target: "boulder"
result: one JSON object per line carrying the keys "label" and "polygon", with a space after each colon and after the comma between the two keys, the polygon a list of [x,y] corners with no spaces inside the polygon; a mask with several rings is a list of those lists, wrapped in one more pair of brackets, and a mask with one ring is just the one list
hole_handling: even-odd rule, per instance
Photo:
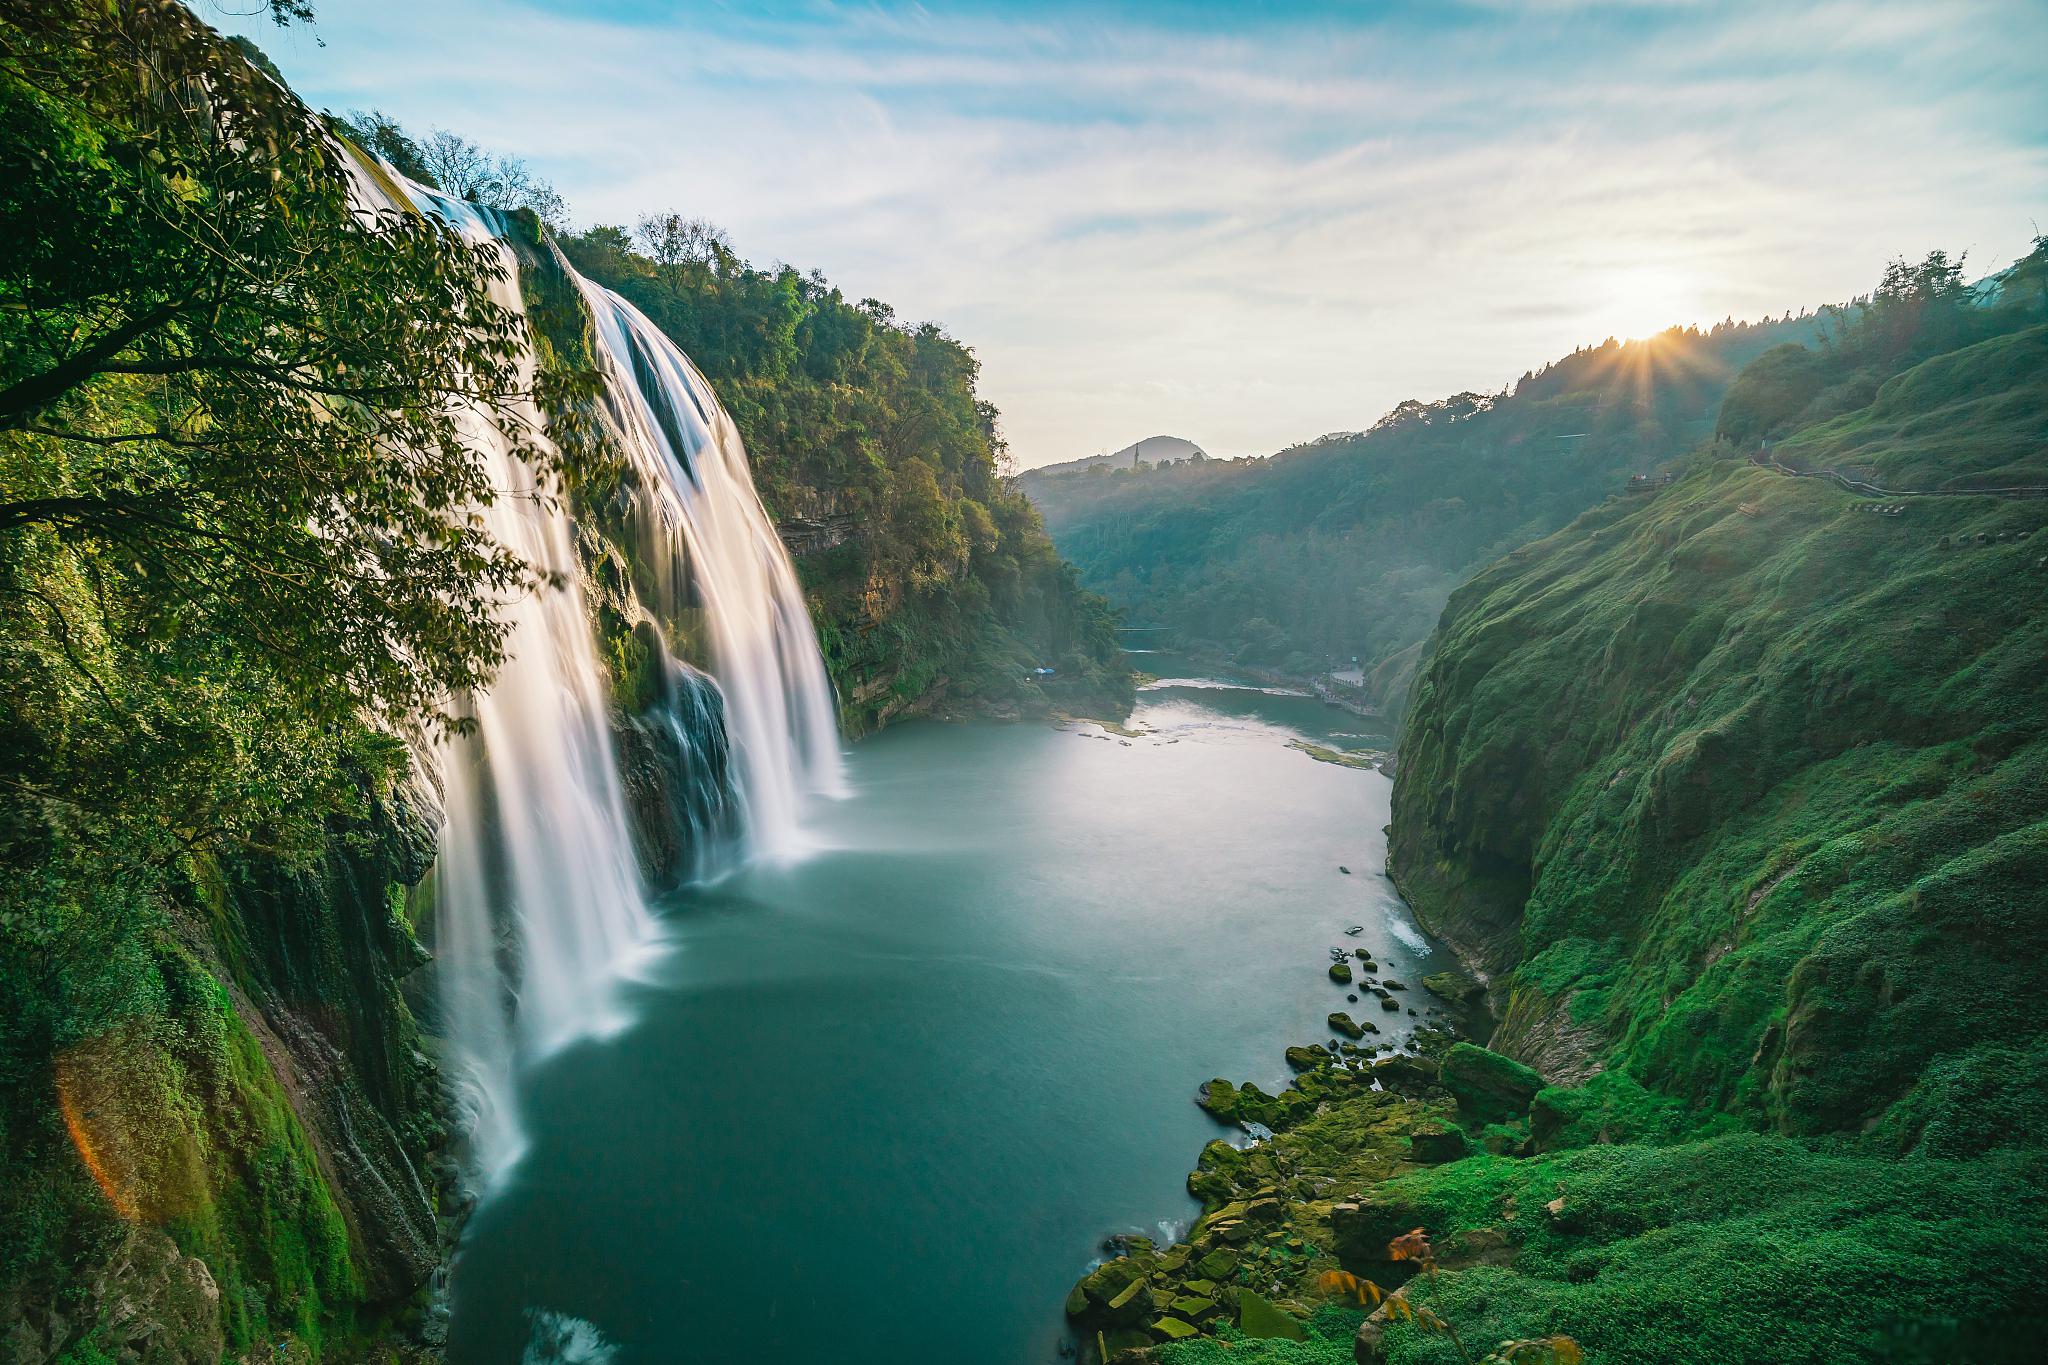
{"label": "boulder", "polygon": [[1288,1064],[1296,1073],[1311,1072],[1329,1063],[1332,1055],[1321,1043],[1305,1046],[1289,1046],[1284,1055]]}
{"label": "boulder", "polygon": [[1339,984],[1349,984],[1353,979],[1353,973],[1349,964],[1344,962],[1332,962],[1328,969],[1328,974],[1333,981]]}
{"label": "boulder", "polygon": [[1146,1278],[1139,1266],[1129,1258],[1118,1258],[1104,1263],[1082,1279],[1068,1296],[1066,1308],[1068,1316],[1103,1324],[1128,1325],[1142,1322],[1153,1307],[1147,1288]]}
{"label": "boulder", "polygon": [[1455,970],[1447,970],[1426,975],[1422,979],[1423,988],[1442,998],[1461,1005],[1472,1004],[1485,995],[1485,988],[1476,980],[1463,972]]}
{"label": "boulder", "polygon": [[1260,1295],[1250,1290],[1244,1290],[1239,1293],[1239,1328],[1245,1336],[1257,1339],[1283,1339],[1299,1341],[1306,1339],[1306,1334],[1300,1323],[1287,1313]]}
{"label": "boulder", "polygon": [[1353,1040],[1361,1038],[1364,1033],[1363,1027],[1353,1020],[1348,1012],[1333,1012],[1327,1016],[1328,1025],[1333,1031]]}
{"label": "boulder", "polygon": [[1439,1082],[1439,1069],[1437,1063],[1427,1058],[1396,1053],[1377,1062],[1371,1068],[1372,1077],[1385,1089],[1412,1095],[1419,1094]]}
{"label": "boulder", "polygon": [[1197,1091],[1197,1103],[1215,1118],[1227,1122],[1236,1121],[1239,1095],[1236,1086],[1222,1078],[1217,1078],[1204,1083]]}
{"label": "boulder", "polygon": [[1541,1076],[1528,1066],[1474,1044],[1459,1042],[1446,1051],[1441,1062],[1441,1083],[1456,1097],[1462,1110],[1476,1118],[1489,1121],[1511,1121],[1526,1116],[1531,1102],[1544,1085]]}
{"label": "boulder", "polygon": [[1244,1215],[1247,1222],[1259,1225],[1268,1225],[1280,1223],[1284,1220],[1286,1210],[1284,1205],[1277,1197],[1254,1198],[1246,1207]]}
{"label": "boulder", "polygon": [[1400,1003],[1390,995],[1383,995],[1379,996],[1382,1009],[1389,1012],[1398,1012],[1401,1008]]}
{"label": "boulder", "polygon": [[1410,1134],[1410,1159],[1418,1164],[1433,1165],[1459,1160],[1467,1154],[1467,1141],[1463,1132],[1453,1125],[1439,1121],[1432,1121],[1419,1127]]}

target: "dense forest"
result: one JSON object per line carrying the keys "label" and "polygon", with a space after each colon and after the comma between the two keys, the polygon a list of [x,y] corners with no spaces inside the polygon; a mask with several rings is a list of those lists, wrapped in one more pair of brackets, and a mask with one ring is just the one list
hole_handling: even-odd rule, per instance
{"label": "dense forest", "polygon": [[566,426],[549,442],[509,417],[529,397],[573,402],[578,376],[536,395],[515,362],[525,324],[490,299],[495,258],[413,215],[359,215],[345,168],[309,111],[182,8],[59,1],[0,16],[0,655],[9,681],[0,709],[0,1349],[11,1361],[111,1361],[139,1340],[167,1359],[211,1359],[290,1339],[311,1353],[382,1330],[439,1262],[433,1154],[444,1136],[439,1084],[400,984],[423,959],[405,901],[433,856],[432,800],[410,769],[406,739],[459,726],[459,695],[486,682],[504,657],[495,599],[539,587],[535,572],[468,515],[493,490],[454,415],[460,405],[504,414],[529,458],[559,477],[591,454]]}
{"label": "dense forest", "polygon": [[644,220],[637,234],[602,226],[562,239],[563,250],[584,274],[621,292],[692,355],[743,432],[761,494],[797,555],[806,585],[819,598],[818,624],[849,732],[857,734],[910,709],[948,703],[1042,710],[1048,705],[1120,713],[1132,695],[1109,609],[1056,553],[1032,505],[1006,476],[997,412],[975,392],[979,362],[935,324],[904,325],[878,300],[849,301],[817,273],[755,269],[738,258],[718,230],[667,213]]}
{"label": "dense forest", "polygon": [[1605,341],[1523,376],[1511,391],[1401,404],[1364,432],[1332,435],[1261,460],[1197,461],[1131,471],[1089,470],[1023,479],[1059,546],[1089,586],[1104,592],[1138,624],[1165,626],[1187,644],[1224,652],[1240,662],[1305,675],[1359,658],[1372,700],[1397,716],[1428,636],[1451,590],[1477,566],[1556,529],[1639,474],[1650,475],[1712,432],[1723,394],[1739,369],[1773,345],[1812,338],[1817,318],[1791,318],[1671,330],[1643,341]]}
{"label": "dense forest", "polygon": [[[1437,1041],[1418,1056],[1379,1057],[1339,1038],[1287,1051],[1295,1080],[1279,1095],[1213,1080],[1201,1102],[1220,1119],[1266,1124],[1271,1143],[1211,1142],[1189,1182],[1205,1209],[1182,1245],[1138,1241],[1077,1284],[1067,1311],[1116,1350],[1142,1347],[1169,1365],[1278,1361],[1451,1365],[1501,1342],[1488,1361],[2031,1361],[2038,1353],[2048,1202],[2048,1017],[2036,981],[2048,940],[2048,597],[2048,239],[2015,268],[1974,289],[1946,255],[1897,264],[1856,312],[1829,316],[1814,345],[1760,355],[1728,390],[1718,425],[1664,487],[1604,502],[1558,533],[1499,558],[1452,595],[1403,733],[1389,846],[1392,871],[1423,923],[1453,940],[1482,982],[1447,973],[1426,986],[1449,999],[1484,992],[1499,1020],[1487,1047]],[[1928,495],[1876,497],[1819,470]]]}

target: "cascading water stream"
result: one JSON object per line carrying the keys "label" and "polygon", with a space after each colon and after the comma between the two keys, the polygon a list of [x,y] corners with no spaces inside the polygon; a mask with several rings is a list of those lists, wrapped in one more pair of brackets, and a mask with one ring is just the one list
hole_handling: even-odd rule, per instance
{"label": "cascading water stream", "polygon": [[802,853],[801,805],[810,794],[843,795],[844,783],[831,688],[789,556],[755,492],[738,429],[690,360],[636,308],[611,290],[575,275],[597,325],[609,415],[653,504],[643,507],[647,545],[668,598],[656,610],[674,615],[690,600],[702,611],[712,672],[725,694],[729,731],[739,763],[745,834],[752,855],[783,861]]}
{"label": "cascading water stream", "polygon": [[[501,604],[508,656],[491,686],[468,703],[476,732],[440,746],[447,821],[436,876],[436,948],[446,1029],[465,1069],[475,1165],[487,1181],[515,1162],[525,1143],[512,1083],[519,1067],[571,1041],[624,1023],[613,992],[624,966],[650,939],[649,890],[632,840],[602,665],[580,583],[574,526],[559,502],[544,497],[504,431],[483,411],[458,413],[465,438],[485,462],[498,497],[480,511],[494,537],[560,584]],[[837,794],[842,782],[832,694],[792,567],[754,489],[735,427],[688,360],[624,301],[572,273],[595,316],[607,414],[637,476],[636,516],[665,586],[652,611],[670,621],[688,605],[701,623],[722,708],[699,699],[664,730],[685,773],[708,751],[688,727],[723,717],[737,762],[747,852],[786,858],[799,849],[802,802],[815,793]],[[516,260],[485,212],[388,175],[357,177],[365,201],[398,208],[382,185],[399,184],[414,206],[502,255],[506,271],[492,291],[499,306],[522,311]],[[689,690],[663,644],[672,711]],[[530,406],[512,417],[538,432],[545,419]]]}

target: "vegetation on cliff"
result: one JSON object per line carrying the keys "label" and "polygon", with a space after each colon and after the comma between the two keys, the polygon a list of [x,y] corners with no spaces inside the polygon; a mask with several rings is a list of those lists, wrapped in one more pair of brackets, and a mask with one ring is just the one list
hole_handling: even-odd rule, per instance
{"label": "vegetation on cliff", "polygon": [[[1721,432],[1668,490],[1615,500],[1484,571],[1451,599],[1403,741],[1391,845],[1392,867],[1422,918],[1485,965],[1502,1018],[1493,1046],[1570,1085],[1537,1096],[1531,1141],[1556,1168],[1488,1157],[1396,1183],[1423,1222],[1462,1233],[1484,1228],[1505,1196],[1600,1188],[1590,1226],[1572,1214],[1517,1230],[1514,1265],[1471,1271],[1452,1293],[1576,1335],[1604,1359],[1667,1359],[1684,1344],[1727,1359],[2025,1359],[2042,1315],[2039,1211],[2048,1174],[2048,1013],[2039,1000],[2038,965],[2048,947],[2048,690],[2039,664],[2048,648],[2048,502],[1967,493],[1973,487],[2047,484],[2043,246],[1991,290],[1966,290],[1946,257],[1902,266],[1813,353],[1769,353],[1730,392]],[[1654,1283],[1686,1286],[1683,1334],[1666,1337],[1644,1305]],[[1878,499],[1806,470],[1947,495]],[[1740,1315],[1769,1305],[1775,1340]]]}
{"label": "vegetation on cliff", "polygon": [[386,114],[355,112],[343,125],[356,142],[406,175],[492,208],[531,211],[552,229],[567,258],[585,275],[622,294],[692,358],[740,429],[759,491],[799,563],[848,733],[860,734],[903,714],[956,705],[1005,712],[1063,709],[1119,715],[1130,706],[1131,687],[1108,608],[1053,550],[1033,507],[1007,476],[997,411],[977,394],[978,363],[972,352],[932,323],[907,325],[878,300],[851,301],[816,272],[752,267],[716,226],[672,211],[644,216],[633,230],[608,224],[568,233],[561,198],[516,157],[494,156],[446,129],[416,137]]}
{"label": "vegetation on cliff", "polygon": [[1524,376],[1511,391],[1403,403],[1365,432],[1329,436],[1261,460],[1187,462],[1128,470],[1092,469],[1022,478],[1061,551],[1078,567],[1083,582],[1127,610],[1133,622],[1166,627],[1185,643],[1221,649],[1243,663],[1303,674],[1358,657],[1370,699],[1397,717],[1438,616],[1451,590],[1478,566],[1558,528],[1638,475],[1652,473],[1711,434],[1724,391],[1744,363],[1775,344],[1811,336],[1815,318],[1673,330],[1642,341],[1605,341]]}
{"label": "vegetation on cliff", "polygon": [[0,1353],[19,1361],[110,1359],[135,1342],[195,1360],[295,1339],[316,1354],[403,1306],[439,1259],[427,1154],[439,1139],[437,1090],[398,982],[422,960],[404,905],[432,858],[431,795],[410,782],[401,734],[450,723],[453,697],[489,678],[503,651],[494,598],[536,586],[535,574],[469,515],[494,490],[454,416],[458,403],[498,411],[531,459],[576,458],[580,433],[565,427],[545,447],[512,416],[528,396],[568,412],[590,376],[551,370],[531,395],[519,370],[526,326],[487,296],[497,260],[412,214],[357,214],[344,165],[308,110],[180,6],[57,2],[0,16],[0,649],[8,679],[0,715]]}
{"label": "vegetation on cliff", "polygon": [[605,225],[563,239],[564,250],[581,271],[627,297],[693,357],[740,428],[761,494],[797,556],[848,731],[859,734],[905,712],[954,703],[998,711],[1058,708],[1119,715],[1130,706],[1131,687],[1107,604],[1079,585],[1046,536],[1036,512],[1003,472],[1005,455],[994,408],[976,395],[978,361],[934,324],[905,325],[875,299],[852,303],[816,273],[756,269],[739,258],[716,228],[668,213],[644,219],[637,234]]}

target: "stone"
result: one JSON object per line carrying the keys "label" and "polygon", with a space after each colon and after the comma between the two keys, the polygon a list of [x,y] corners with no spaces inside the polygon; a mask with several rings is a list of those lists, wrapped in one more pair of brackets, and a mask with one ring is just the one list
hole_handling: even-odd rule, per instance
{"label": "stone", "polygon": [[1332,1012],[1327,1019],[1329,1027],[1336,1032],[1348,1038],[1355,1040],[1363,1036],[1365,1030],[1352,1019],[1348,1012]]}
{"label": "stone", "polygon": [[1250,1290],[1244,1290],[1239,1293],[1239,1328],[1245,1336],[1257,1339],[1270,1339],[1305,1340],[1306,1335],[1300,1323],[1284,1311],[1262,1296]]}
{"label": "stone", "polygon": [[1147,1281],[1140,1267],[1129,1258],[1118,1258],[1104,1263],[1082,1279],[1068,1297],[1066,1306],[1069,1317],[1086,1318],[1108,1324],[1132,1324],[1140,1322],[1153,1305],[1146,1291]]}
{"label": "stone", "polygon": [[1469,1004],[1484,996],[1485,988],[1476,980],[1463,972],[1455,970],[1447,970],[1426,975],[1422,979],[1422,984],[1426,990],[1454,1003]]}
{"label": "stone", "polygon": [[1400,1003],[1389,995],[1382,995],[1379,1000],[1384,1011],[1397,1012],[1401,1009]]}
{"label": "stone", "polygon": [[1288,1066],[1298,1073],[1314,1071],[1327,1064],[1331,1059],[1331,1053],[1319,1043],[1306,1046],[1291,1046],[1286,1049],[1285,1056]]}
{"label": "stone", "polygon": [[1182,1320],[1171,1317],[1162,1317],[1151,1323],[1151,1329],[1155,1334],[1170,1340],[1179,1340],[1199,1334],[1197,1328]]}
{"label": "stone", "polygon": [[1267,1197],[1255,1199],[1246,1206],[1244,1217],[1250,1223],[1266,1225],[1282,1222],[1285,1216],[1285,1205],[1277,1198]]}
{"label": "stone", "polygon": [[1333,981],[1339,984],[1349,984],[1353,979],[1352,967],[1346,962],[1332,962],[1328,969],[1328,974]]}
{"label": "stone", "polygon": [[1226,1122],[1234,1121],[1237,1116],[1238,1090],[1231,1082],[1221,1078],[1215,1078],[1205,1083],[1198,1089],[1196,1100],[1199,1106],[1216,1118]]}
{"label": "stone", "polygon": [[1236,1271],[1239,1259],[1236,1253],[1226,1248],[1216,1248],[1206,1253],[1195,1266],[1201,1277],[1211,1281],[1223,1281],[1229,1279]]}
{"label": "stone", "polygon": [[1410,1134],[1410,1159],[1418,1164],[1435,1165],[1462,1159],[1468,1152],[1467,1141],[1463,1132],[1454,1126],[1440,1121],[1422,1125]]}
{"label": "stone", "polygon": [[1418,1094],[1438,1083],[1439,1068],[1437,1063],[1427,1058],[1402,1054],[1395,1054],[1376,1062],[1371,1069],[1373,1077],[1384,1089],[1413,1095]]}
{"label": "stone", "polygon": [[1477,1118],[1490,1121],[1510,1121],[1527,1116],[1531,1102],[1544,1085],[1540,1075],[1522,1063],[1473,1044],[1458,1042],[1444,1053],[1441,1064],[1441,1082],[1457,1099],[1461,1109]]}

